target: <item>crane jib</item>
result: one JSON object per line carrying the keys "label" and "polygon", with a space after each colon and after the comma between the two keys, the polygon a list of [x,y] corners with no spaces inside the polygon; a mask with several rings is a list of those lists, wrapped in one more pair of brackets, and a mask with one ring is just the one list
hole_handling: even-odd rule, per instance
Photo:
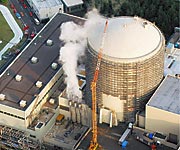
{"label": "crane jib", "polygon": [[93,133],[91,141],[89,148],[89,150],[98,150],[96,149],[100,146],[97,141],[97,116],[96,111],[97,107],[96,100],[96,83],[98,79],[98,76],[101,63],[102,55],[103,48],[104,44],[105,37],[108,24],[108,20],[107,19],[105,24],[104,31],[104,32],[100,48],[98,54],[98,58],[95,71],[94,75],[93,80],[91,83],[92,97],[92,135]]}

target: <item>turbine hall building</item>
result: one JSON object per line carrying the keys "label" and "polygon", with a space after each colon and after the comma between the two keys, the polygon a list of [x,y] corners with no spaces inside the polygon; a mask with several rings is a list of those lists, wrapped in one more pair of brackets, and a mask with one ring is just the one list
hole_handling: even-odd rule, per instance
{"label": "turbine hall building", "polygon": [[[31,136],[35,138],[40,140],[53,124],[59,114],[59,104],[58,99],[52,99],[52,94],[58,89],[63,91],[65,87],[63,83],[64,82],[63,71],[62,66],[58,63],[59,57],[59,52],[60,48],[63,44],[63,42],[59,40],[60,30],[61,24],[68,21],[72,21],[80,25],[84,20],[77,17],[64,14],[56,14],[43,28],[33,39],[17,57],[0,76],[0,124],[12,127],[29,132]],[[43,119],[38,116],[41,114],[45,114]]]}
{"label": "turbine hall building", "polygon": [[[137,17],[131,17],[124,16],[112,18],[108,20],[108,25],[103,46],[103,53],[102,58],[97,85],[97,99],[100,112],[100,122],[104,122],[116,125],[118,121],[133,121],[134,115],[136,111],[144,109],[146,103],[163,78],[164,54],[165,44],[165,40],[163,35],[159,29],[152,23],[144,19]],[[93,78],[94,73],[97,61],[98,53],[102,40],[103,36],[103,32],[105,24],[105,18],[104,21],[100,21],[99,23],[95,24],[88,36],[88,49],[86,52],[87,58],[86,69],[87,89],[91,89],[90,88],[91,82]],[[91,90],[86,90],[86,99],[88,104],[91,105]]]}

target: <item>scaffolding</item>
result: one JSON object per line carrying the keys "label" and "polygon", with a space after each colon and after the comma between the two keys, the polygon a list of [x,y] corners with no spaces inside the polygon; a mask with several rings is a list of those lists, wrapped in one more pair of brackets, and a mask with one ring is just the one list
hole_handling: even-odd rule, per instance
{"label": "scaffolding", "polygon": [[29,137],[24,131],[18,130],[7,126],[1,125],[0,126],[0,148],[6,149],[10,150],[8,149],[17,149],[26,150],[30,149],[34,150],[38,148],[39,146],[38,142],[34,141],[31,139]]}

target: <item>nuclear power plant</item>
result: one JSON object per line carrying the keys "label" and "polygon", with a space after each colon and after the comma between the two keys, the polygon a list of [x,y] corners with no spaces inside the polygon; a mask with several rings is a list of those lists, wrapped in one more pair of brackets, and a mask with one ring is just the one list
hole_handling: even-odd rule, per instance
{"label": "nuclear power plant", "polygon": [[[178,94],[179,86],[179,78],[176,73],[175,77],[167,76],[163,81],[164,66],[168,69],[174,69],[175,60],[179,61],[180,54],[178,50],[175,56],[168,54],[165,65],[164,64],[165,50],[165,39],[162,33],[155,24],[139,17],[125,16],[110,18],[105,18],[95,13],[93,19],[88,16],[86,19],[64,13],[56,13],[42,29],[28,44],[6,69],[0,76],[0,150],[2,145],[14,149],[39,149],[84,150],[97,150],[98,147],[110,150],[113,146],[114,150],[121,149],[122,143],[127,140],[128,135],[132,134],[128,149],[137,149],[131,143],[143,142],[144,133],[152,131],[154,133],[156,129],[165,133],[176,139],[176,133],[180,127],[177,121],[172,122],[169,118],[179,118]],[[173,126],[172,130],[161,130],[162,126],[156,127],[163,120],[158,116],[162,116],[168,114],[163,121],[169,123],[164,123],[168,128]],[[153,143],[145,142],[149,146],[154,143],[154,139],[149,139]],[[168,97],[166,106],[162,99]],[[134,130],[143,132],[142,137]],[[125,137],[122,142],[118,142],[121,137]],[[164,89],[171,92],[165,94]],[[160,142],[167,140],[158,138]],[[172,109],[177,109],[174,115]],[[158,115],[151,113],[152,111],[158,113]],[[132,127],[127,126],[127,122]],[[111,129],[107,126],[115,127]]]}
{"label": "nuclear power plant", "polygon": [[165,40],[163,35],[159,29],[152,23],[148,21],[138,17],[120,17],[116,18],[108,19],[108,26],[104,41],[104,43],[101,43],[102,42],[104,22],[103,21],[97,24],[95,24],[88,36],[88,49],[86,53],[87,58],[86,67],[86,78],[87,82],[86,91],[86,99],[87,103],[91,106],[91,94],[90,87],[96,65],[98,54],[99,48],[101,44],[103,44],[103,52],[101,64],[99,74],[99,78],[97,84],[97,99],[100,112],[100,122],[104,122],[109,123],[111,114],[115,117],[113,119],[117,124],[117,121],[129,121],[133,118],[136,111],[144,109],[145,104],[153,92],[157,87],[161,81],[163,77],[164,55],[165,44]]}

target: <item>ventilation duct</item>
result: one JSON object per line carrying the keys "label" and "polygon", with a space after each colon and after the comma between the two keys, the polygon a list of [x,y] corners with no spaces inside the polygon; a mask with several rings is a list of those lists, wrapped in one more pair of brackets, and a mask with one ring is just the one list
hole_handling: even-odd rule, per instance
{"label": "ventilation duct", "polygon": [[58,64],[56,63],[52,63],[51,67],[53,68],[51,69],[55,69],[53,70],[57,69]]}
{"label": "ventilation duct", "polygon": [[42,82],[41,81],[37,81],[36,83],[36,87],[39,88],[43,87],[42,86]]}
{"label": "ventilation duct", "polygon": [[31,62],[35,64],[36,63],[38,62],[38,58],[36,57],[32,57],[31,60]]}
{"label": "ventilation duct", "polygon": [[49,101],[49,103],[53,105],[55,103],[55,99],[51,98]]}
{"label": "ventilation duct", "polygon": [[49,39],[46,41],[46,45],[48,46],[52,46],[53,45],[53,41]]}
{"label": "ventilation duct", "polygon": [[22,76],[20,75],[16,75],[15,77],[16,81],[20,82],[22,80]]}
{"label": "ventilation duct", "polygon": [[20,103],[20,107],[25,107],[26,105],[26,101],[25,100],[21,100]]}
{"label": "ventilation duct", "polygon": [[4,94],[0,94],[0,99],[1,101],[5,100],[5,95]]}

